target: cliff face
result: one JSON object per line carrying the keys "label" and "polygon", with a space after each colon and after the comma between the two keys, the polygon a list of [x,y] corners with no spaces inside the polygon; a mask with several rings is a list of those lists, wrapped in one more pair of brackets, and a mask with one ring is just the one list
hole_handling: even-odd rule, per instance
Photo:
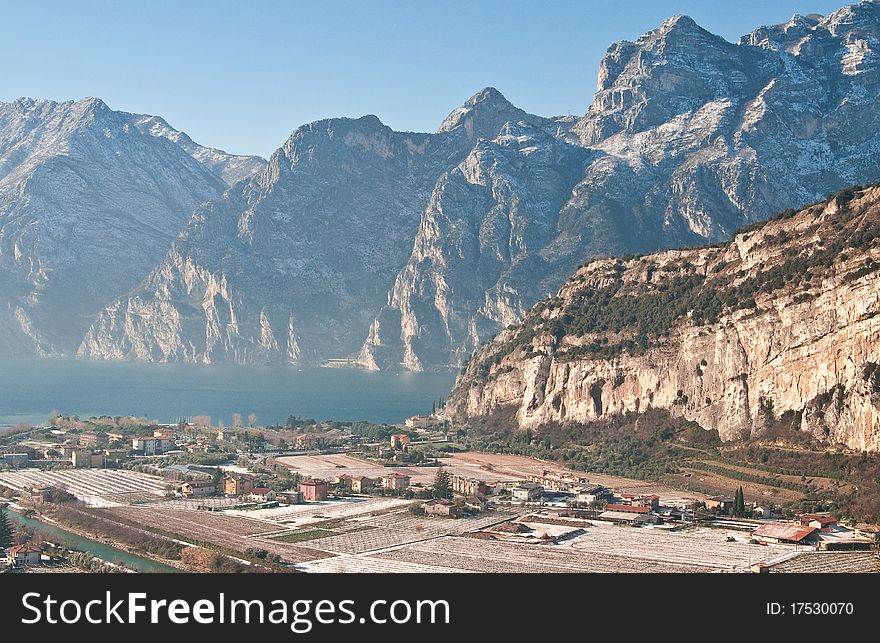
{"label": "cliff face", "polygon": [[[65,103],[26,99],[0,104],[0,354],[72,355],[96,314],[116,297],[137,285],[154,267],[199,203],[221,194],[228,187],[221,176],[254,169],[258,161],[201,147],[163,122],[163,130],[143,126],[158,119],[112,110],[98,98]],[[210,168],[197,158],[212,157]]]}
{"label": "cliff face", "polygon": [[520,324],[502,332],[473,356],[450,396],[446,408],[460,419],[513,406],[520,427],[534,427],[547,422],[588,421],[607,415],[662,407],[717,431],[725,441],[758,435],[780,419],[810,433],[820,441],[874,452],[880,448],[880,190],[874,186],[776,218],[717,247],[662,252],[633,259],[598,260],[585,265],[551,298],[536,305]]}
{"label": "cliff face", "polygon": [[[194,215],[181,237],[166,244],[136,285],[114,291],[77,346],[79,356],[104,359],[316,363],[339,357],[368,368],[445,369],[459,365],[475,347],[521,317],[536,301],[557,290],[581,263],[595,257],[647,252],[724,240],[743,225],[821,198],[846,186],[880,180],[876,159],[880,150],[880,10],[875,2],[862,2],[826,16],[796,16],[785,24],[763,27],[731,44],[681,15],[633,41],[611,45],[601,63],[595,99],[582,117],[542,118],[515,107],[496,90],[487,87],[456,108],[433,134],[396,133],[373,117],[324,120],[299,128],[259,175],[236,183],[260,162],[196,146],[154,117],[141,117],[133,126],[155,139],[165,138],[231,189]],[[192,214],[183,204],[179,217]]]}

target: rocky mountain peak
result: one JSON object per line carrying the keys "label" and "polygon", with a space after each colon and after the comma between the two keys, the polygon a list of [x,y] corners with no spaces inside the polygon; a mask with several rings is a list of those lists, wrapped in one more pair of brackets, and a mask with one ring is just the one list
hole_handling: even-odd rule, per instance
{"label": "rocky mountain peak", "polygon": [[535,122],[541,120],[512,105],[498,90],[492,87],[486,87],[475,94],[460,107],[452,111],[439,127],[438,132],[463,132],[469,142],[481,138],[494,138],[501,128],[506,122],[524,120],[528,122]]}

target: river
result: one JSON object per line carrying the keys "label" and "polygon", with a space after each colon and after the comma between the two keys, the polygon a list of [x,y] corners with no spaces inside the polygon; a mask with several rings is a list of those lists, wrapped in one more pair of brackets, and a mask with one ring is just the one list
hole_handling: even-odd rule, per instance
{"label": "river", "polygon": [[160,572],[169,573],[176,573],[181,571],[173,567],[144,557],[136,555],[95,540],[70,532],[55,525],[32,518],[26,517],[10,509],[7,513],[11,522],[26,526],[45,535],[45,538],[68,548],[87,552],[98,558],[139,572],[152,573]]}
{"label": "river", "polygon": [[257,424],[281,424],[290,415],[316,419],[363,420],[380,423],[400,422],[410,415],[430,412],[434,401],[448,394],[454,379],[453,373],[372,372],[349,368],[297,368],[284,366],[193,365],[87,361],[67,359],[16,359],[0,359],[0,426],[21,423],[45,423],[53,412],[84,417],[95,415],[138,415],[164,422],[173,422],[196,415],[207,415],[231,425],[233,413],[257,415]]}

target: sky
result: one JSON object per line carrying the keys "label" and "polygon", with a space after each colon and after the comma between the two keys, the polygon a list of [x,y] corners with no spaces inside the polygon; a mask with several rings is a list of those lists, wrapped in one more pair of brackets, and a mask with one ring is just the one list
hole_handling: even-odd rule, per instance
{"label": "sky", "polygon": [[845,0],[627,0],[466,0],[320,0],[77,0],[4,0],[0,17],[0,102],[24,96],[60,100],[100,97],[113,109],[159,115],[200,143],[232,152],[270,156],[298,126],[323,118],[374,114],[395,130],[434,131],[447,114],[484,86],[496,86],[514,105],[543,116],[585,113],[595,90],[599,63],[609,44],[623,39],[634,40],[672,15],[687,14],[705,28],[733,42],[758,26],[785,22],[794,14],[829,13],[845,5]]}

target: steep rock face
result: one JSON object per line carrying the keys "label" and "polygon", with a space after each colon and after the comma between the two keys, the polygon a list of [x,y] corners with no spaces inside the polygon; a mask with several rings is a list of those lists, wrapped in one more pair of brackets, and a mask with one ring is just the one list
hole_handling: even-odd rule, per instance
{"label": "steep rock face", "polygon": [[506,330],[476,353],[457,381],[446,407],[460,419],[490,413],[501,407],[515,406],[520,427],[534,427],[550,421],[590,421],[606,415],[662,407],[717,431],[725,441],[759,434],[783,416],[821,441],[872,451],[880,450],[880,188],[874,187],[853,195],[845,194],[737,235],[725,246],[657,253],[630,260],[597,260],[580,269],[555,297],[539,303],[518,327]]}
{"label": "steep rock face", "polygon": [[[764,219],[773,212],[811,202],[847,185],[875,181],[880,175],[874,159],[880,147],[877,70],[880,11],[875,3],[861,3],[827,16],[794,17],[788,24],[760,28],[734,44],[707,32],[686,16],[677,16],[635,41],[611,45],[601,65],[597,93],[586,115],[574,123],[561,119],[539,125],[562,141],[587,148],[587,160],[576,182],[558,181],[555,198],[534,201],[534,225],[555,229],[523,252],[514,236],[505,248],[474,246],[487,253],[486,262],[509,256],[508,265],[530,265],[530,283],[487,280],[472,257],[467,277],[450,259],[459,253],[460,235],[436,228],[436,206],[428,209],[409,264],[398,277],[388,304],[374,320],[359,359],[366,367],[436,368],[459,363],[470,348],[495,334],[542,295],[562,284],[577,264],[589,258],[686,246],[725,239],[746,222]],[[443,196],[449,183],[440,181],[430,203],[443,205],[443,215],[451,220],[467,220],[472,203]],[[544,158],[534,154],[523,162],[540,173]],[[454,111],[447,122],[461,122],[468,109]],[[473,282],[482,284],[484,296],[477,298],[471,290]],[[502,118],[522,119],[522,115],[505,110]],[[528,170],[520,170],[506,180],[513,183]],[[496,176],[507,170],[500,164],[492,169]],[[521,194],[520,205],[532,197]]]}
{"label": "steep rock face", "polygon": [[[880,148],[880,85],[877,81],[877,46],[880,17],[876,3],[864,2],[826,16],[796,16],[786,24],[762,27],[733,44],[705,31],[687,17],[677,16],[635,41],[612,45],[602,62],[594,101],[582,118],[541,118],[514,107],[494,88],[483,89],[447,117],[435,134],[393,133],[373,118],[322,122],[301,128],[271,168],[205,211],[176,248],[156,270],[132,295],[111,305],[91,329],[80,350],[81,356],[148,359],[292,361],[285,344],[293,342],[298,362],[343,358],[369,368],[441,369],[456,366],[476,346],[522,316],[533,303],[565,282],[577,265],[592,258],[722,241],[744,224],[820,198],[844,186],[880,180],[875,159]],[[227,282],[238,325],[228,324],[229,344],[213,341],[211,304],[155,280],[178,264],[196,266]],[[154,309],[160,302],[190,321],[173,332],[156,321],[133,322],[142,306]]]}
{"label": "steep rock face", "polygon": [[[396,279],[386,307],[378,315],[360,355],[361,363],[371,368],[386,366],[402,355],[401,366],[414,370],[442,367],[467,357],[485,337],[521,318],[527,305],[547,293],[546,274],[558,271],[571,272],[579,261],[577,242],[558,229],[558,217],[563,201],[582,172],[589,152],[561,141],[521,120],[515,124],[507,123],[493,140],[482,139],[463,162],[440,178],[422,217],[410,259]],[[564,248],[562,253],[551,252],[553,246]]]}
{"label": "steep rock face", "polygon": [[164,260],[134,293],[110,305],[91,327],[78,353],[89,358],[245,362],[312,362],[355,353],[374,313],[381,305],[398,269],[404,265],[432,184],[443,165],[462,147],[453,133],[439,137],[394,132],[372,115],[358,119],[330,119],[302,127],[274,154],[266,170],[249,181],[242,182],[197,212]]}
{"label": "steep rock face", "polygon": [[121,293],[131,289],[149,273],[199,203],[220,194],[227,185],[167,136],[157,137],[138,128],[140,116],[113,111],[97,98],[65,103],[22,99],[0,106],[0,353],[51,355],[74,353],[95,314]]}

